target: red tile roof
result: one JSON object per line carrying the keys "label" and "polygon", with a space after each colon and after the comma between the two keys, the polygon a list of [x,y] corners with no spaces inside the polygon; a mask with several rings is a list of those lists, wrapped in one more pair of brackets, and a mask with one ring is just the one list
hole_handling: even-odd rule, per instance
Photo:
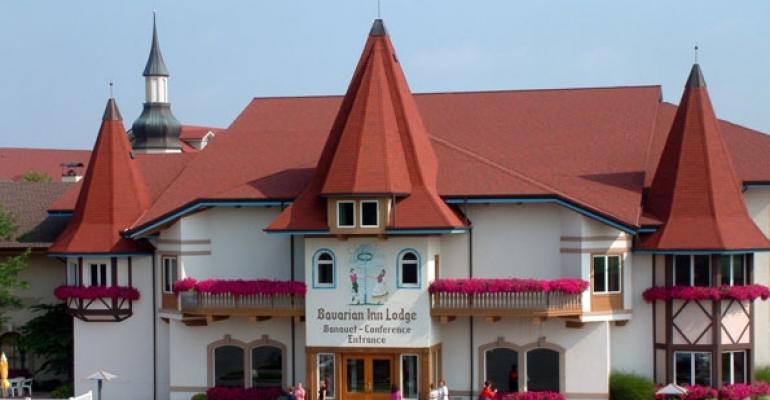
{"label": "red tile roof", "polygon": [[225,129],[202,126],[190,125],[182,125],[180,132],[180,140],[202,140],[207,133],[212,132],[215,136],[225,131]]}
{"label": "red tile roof", "polygon": [[387,223],[388,229],[415,229],[419,228],[448,229],[463,227],[463,223],[457,215],[437,194],[438,163],[429,138],[391,43],[381,20],[376,20],[365,46],[347,92],[342,102],[311,180],[293,204],[279,215],[266,230],[271,231],[324,230],[328,228],[325,197],[345,195],[381,195],[396,196],[395,210]]}
{"label": "red tile roof", "polygon": [[150,251],[151,247],[144,240],[136,241],[122,237],[121,232],[132,225],[150,205],[150,199],[143,179],[136,162],[130,155],[131,147],[114,99],[110,99],[107,104],[100,130],[81,187],[73,216],[65,229],[49,249],[49,253],[58,254],[108,253],[142,253]]}
{"label": "red tile roof", "polygon": [[41,172],[51,177],[54,182],[61,181],[62,170],[61,163],[87,163],[90,154],[89,150],[40,149],[38,148],[0,148],[0,181],[17,181],[26,174],[32,171]]}
{"label": "red tile roof", "polygon": [[731,250],[770,249],[770,242],[759,229],[749,215],[743,200],[742,183],[737,174],[710,100],[700,67],[696,64],[692,70],[650,187],[643,205],[645,214],[664,223],[656,232],[642,237],[639,248],[659,250]]}

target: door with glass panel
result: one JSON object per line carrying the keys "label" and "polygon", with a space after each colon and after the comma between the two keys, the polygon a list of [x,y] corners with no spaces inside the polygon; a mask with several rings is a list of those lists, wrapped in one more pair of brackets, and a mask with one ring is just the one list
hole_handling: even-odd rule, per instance
{"label": "door with glass panel", "polygon": [[342,389],[343,399],[362,400],[386,400],[390,398],[390,392],[391,388],[394,383],[395,357],[391,355],[370,355],[352,354],[343,356],[343,385]]}

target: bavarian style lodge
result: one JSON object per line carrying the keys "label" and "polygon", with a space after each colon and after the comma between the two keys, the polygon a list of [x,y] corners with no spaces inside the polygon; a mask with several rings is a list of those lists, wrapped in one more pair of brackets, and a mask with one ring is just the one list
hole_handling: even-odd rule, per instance
{"label": "bavarian style lodge", "polygon": [[410,89],[400,59],[382,19],[374,21],[358,60],[336,60],[355,68],[344,96],[254,98],[208,146],[193,148],[183,140],[186,128],[172,114],[169,95],[170,75],[154,28],[150,56],[144,71],[147,97],[142,112],[128,131],[115,99],[109,98],[84,177],[49,208],[69,220],[47,253],[60,260],[68,282],[56,290],[74,318],[76,393],[90,389],[86,376],[100,367],[122,378],[105,386],[105,399],[186,399],[215,387],[237,387],[270,395],[302,381],[314,399],[323,383],[334,400],[389,399],[391,386],[398,385],[406,399],[426,398],[431,384],[446,378],[453,396],[476,397],[486,379],[502,392],[554,391],[570,399],[607,399],[610,370],[644,374],[660,384],[709,385],[751,383],[755,367],[770,364],[770,310],[767,303],[770,268],[770,136],[717,118],[700,65],[683,74],[681,103],[663,103],[659,86],[414,94]]}

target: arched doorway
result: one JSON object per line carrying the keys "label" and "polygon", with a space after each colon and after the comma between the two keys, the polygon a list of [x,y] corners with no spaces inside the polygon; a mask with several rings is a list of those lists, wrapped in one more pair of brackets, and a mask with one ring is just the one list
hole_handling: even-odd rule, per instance
{"label": "arched doorway", "polygon": [[538,348],[528,351],[526,355],[527,369],[527,391],[545,391],[560,392],[561,369],[560,362],[560,353],[554,350],[545,348]]}
{"label": "arched doorway", "polygon": [[502,392],[519,392],[519,356],[518,352],[510,348],[499,347],[487,350],[485,353],[485,380],[492,381],[492,386]]}

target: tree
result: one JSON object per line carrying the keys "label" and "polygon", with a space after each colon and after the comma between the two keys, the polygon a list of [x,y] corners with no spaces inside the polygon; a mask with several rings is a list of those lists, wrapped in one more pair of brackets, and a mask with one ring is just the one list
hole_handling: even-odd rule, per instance
{"label": "tree", "polygon": [[[11,256],[0,262],[0,323],[4,322],[3,312],[12,309],[17,309],[21,307],[21,300],[12,293],[13,289],[25,289],[29,287],[29,283],[19,278],[19,274],[26,266],[28,257],[31,251],[29,248],[20,254],[15,256]],[[15,240],[14,236],[17,226],[13,218],[9,213],[5,212],[3,207],[0,204],[0,239],[7,240]]]}
{"label": "tree", "polygon": [[52,179],[49,175],[44,172],[36,171],[32,170],[27,172],[20,178],[22,182],[48,183],[52,181]]}
{"label": "tree", "polygon": [[47,304],[36,305],[30,308],[35,313],[41,313],[30,320],[20,328],[23,345],[26,351],[31,352],[41,357],[44,361],[35,372],[49,372],[55,374],[66,374],[72,381],[73,337],[73,321],[71,316],[67,314],[65,303]]}

